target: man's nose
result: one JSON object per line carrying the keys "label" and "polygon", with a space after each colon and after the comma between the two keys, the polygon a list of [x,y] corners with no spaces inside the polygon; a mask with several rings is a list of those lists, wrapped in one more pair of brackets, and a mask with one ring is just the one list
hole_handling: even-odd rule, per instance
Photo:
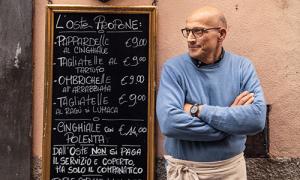
{"label": "man's nose", "polygon": [[187,40],[189,42],[195,42],[196,41],[196,37],[194,36],[192,32],[191,31],[188,35]]}

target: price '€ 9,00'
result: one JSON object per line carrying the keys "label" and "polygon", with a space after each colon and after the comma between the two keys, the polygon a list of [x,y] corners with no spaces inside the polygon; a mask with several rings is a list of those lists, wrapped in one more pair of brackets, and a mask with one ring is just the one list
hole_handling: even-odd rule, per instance
{"label": "price '\u20ac 9,00'", "polygon": [[131,57],[126,57],[123,61],[123,65],[126,66],[137,66],[142,63],[147,61],[147,58],[145,56],[137,57],[139,56],[135,56]]}
{"label": "price '\u20ac 9,00'", "polygon": [[134,107],[138,103],[145,102],[147,98],[145,94],[135,94],[133,93],[128,95],[128,94],[125,93],[123,94],[119,97],[119,103],[120,105],[127,104],[128,104],[128,107]]}
{"label": "price '\u20ac 9,00'", "polygon": [[124,76],[121,80],[121,84],[122,86],[127,85],[132,85],[137,84],[135,85],[142,84],[145,82],[145,76],[143,75],[128,75]]}
{"label": "price '\u20ac 9,00'", "polygon": [[143,47],[147,46],[147,42],[148,43],[146,38],[142,38],[135,37],[127,39],[126,43],[125,41],[125,46],[128,48],[134,48]]}

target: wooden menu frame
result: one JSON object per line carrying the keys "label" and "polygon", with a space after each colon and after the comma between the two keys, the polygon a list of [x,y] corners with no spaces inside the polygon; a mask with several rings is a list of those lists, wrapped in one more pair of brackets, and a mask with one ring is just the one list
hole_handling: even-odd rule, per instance
{"label": "wooden menu frame", "polygon": [[[42,179],[47,180],[51,179],[51,171],[52,165],[51,161],[52,155],[52,137],[55,127],[53,126],[54,112],[55,97],[54,96],[53,90],[55,90],[55,84],[57,80],[54,74],[59,74],[56,76],[59,76],[60,71],[56,71],[54,67],[55,62],[57,59],[55,55],[58,51],[54,49],[57,43],[55,40],[55,28],[56,24],[54,16],[57,13],[83,14],[84,17],[87,14],[107,14],[119,16],[120,14],[125,16],[128,15],[147,15],[148,19],[148,35],[147,39],[148,45],[147,55],[148,63],[147,67],[149,72],[145,75],[147,78],[147,137],[147,145],[146,151],[147,161],[147,167],[144,171],[146,174],[147,180],[154,180],[155,153],[154,138],[154,127],[155,87],[155,57],[156,41],[155,43],[156,35],[156,8],[151,6],[129,7],[117,7],[107,6],[103,7],[93,6],[76,6],[54,5],[47,5],[47,11],[46,48],[45,79],[45,90],[44,119],[43,126],[44,124],[43,137],[43,166]],[[110,179],[102,175],[103,180]]]}

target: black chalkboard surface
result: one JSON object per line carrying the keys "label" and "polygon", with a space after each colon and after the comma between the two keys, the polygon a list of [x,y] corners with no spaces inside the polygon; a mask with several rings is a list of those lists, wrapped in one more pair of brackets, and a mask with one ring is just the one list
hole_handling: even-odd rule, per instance
{"label": "black chalkboard surface", "polygon": [[154,85],[155,20],[156,12],[154,7],[111,7],[61,6],[49,5],[48,10],[46,67],[44,133],[43,158],[43,180],[152,180],[154,175]]}

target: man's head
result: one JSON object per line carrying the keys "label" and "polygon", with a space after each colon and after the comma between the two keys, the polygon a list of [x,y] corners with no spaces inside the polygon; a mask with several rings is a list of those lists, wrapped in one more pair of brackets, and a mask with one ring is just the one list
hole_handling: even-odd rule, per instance
{"label": "man's head", "polygon": [[185,30],[183,30],[183,34],[186,35],[187,40],[188,44],[189,55],[193,58],[197,59],[209,64],[213,63],[218,57],[221,53],[223,40],[225,39],[226,35],[227,24],[225,17],[221,11],[213,7],[207,6],[196,10],[187,18]]}

